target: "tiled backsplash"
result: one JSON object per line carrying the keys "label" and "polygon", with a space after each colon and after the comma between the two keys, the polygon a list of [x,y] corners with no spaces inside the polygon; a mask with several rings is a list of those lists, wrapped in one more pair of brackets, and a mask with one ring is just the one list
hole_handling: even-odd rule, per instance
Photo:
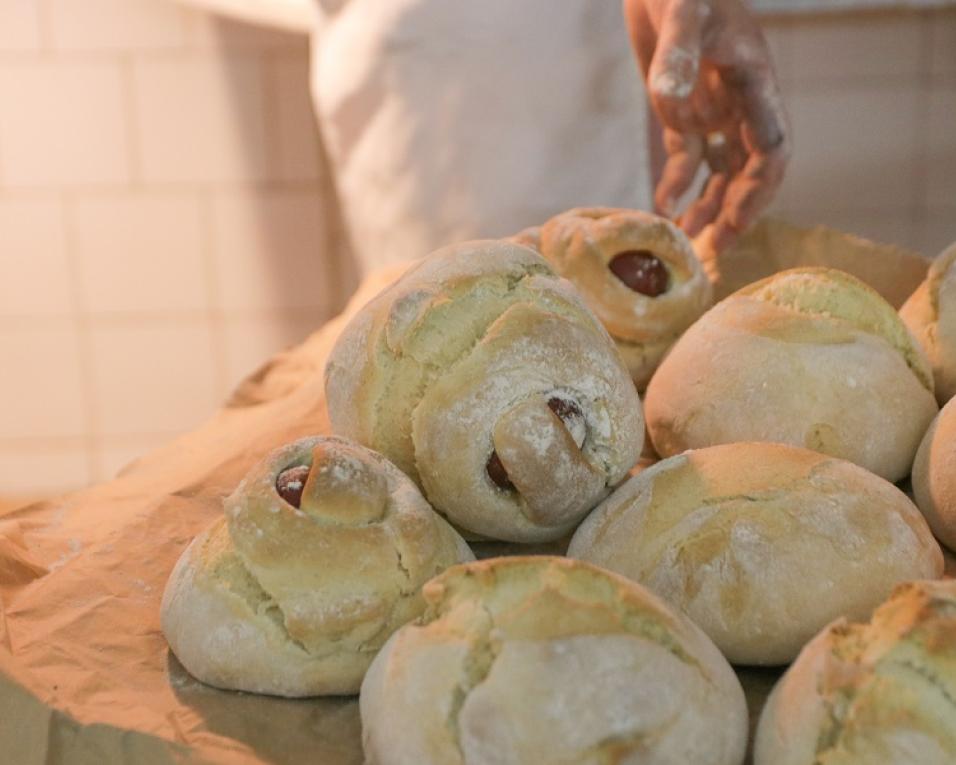
{"label": "tiled backsplash", "polygon": [[[340,306],[352,284],[309,103],[307,42],[302,37],[228,22],[160,0],[3,0],[0,4],[0,419],[0,495],[47,493],[107,478],[127,461],[207,417],[238,380],[279,348],[301,339]],[[793,166],[775,209],[797,221],[820,222],[934,253],[956,237],[956,11],[764,19],[792,113],[797,145]]]}
{"label": "tiled backsplash", "polygon": [[792,116],[795,139],[794,158],[775,209],[793,220],[806,223],[825,223],[879,240],[900,244],[934,255],[956,238],[956,8],[935,11],[844,14],[764,19]]}
{"label": "tiled backsplash", "polygon": [[52,492],[107,478],[131,459],[205,419],[239,380],[275,351],[304,337],[338,309],[351,286],[341,247],[332,241],[336,227],[309,98],[307,41],[304,37],[245,26],[187,9],[168,0],[5,0],[0,3],[0,360],[0,496]]}

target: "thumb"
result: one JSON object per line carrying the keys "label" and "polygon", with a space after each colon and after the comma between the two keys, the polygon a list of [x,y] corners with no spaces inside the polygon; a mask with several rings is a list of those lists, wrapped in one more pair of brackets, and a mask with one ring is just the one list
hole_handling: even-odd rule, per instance
{"label": "thumb", "polygon": [[691,116],[691,97],[697,84],[700,63],[702,42],[702,21],[699,14],[697,3],[677,0],[668,4],[660,23],[657,43],[648,73],[648,83],[651,99],[664,124],[679,130]]}

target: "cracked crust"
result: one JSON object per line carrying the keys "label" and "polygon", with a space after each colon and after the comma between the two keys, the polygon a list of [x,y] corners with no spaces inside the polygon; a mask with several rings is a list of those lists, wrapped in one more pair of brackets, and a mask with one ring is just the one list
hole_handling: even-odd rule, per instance
{"label": "cracked crust", "polygon": [[[300,696],[356,693],[371,659],[393,631],[422,612],[421,584],[448,566],[474,558],[464,542],[447,523],[431,510],[411,481],[380,455],[339,438],[305,438],[276,451],[253,469],[225,503],[226,516],[193,541],[178,562],[166,587],[161,612],[162,629],[175,655],[191,674],[204,682],[219,687],[288,696]],[[288,468],[303,465],[311,467],[299,508],[289,504],[275,490],[277,476]]]}
{"label": "cracked crust", "polygon": [[[712,303],[711,286],[689,240],[681,230],[664,218],[637,210],[609,208],[576,208],[553,217],[538,229],[521,232],[515,240],[534,246],[552,265],[558,273],[572,282],[606,327],[623,355],[636,386],[642,391],[669,347]],[[670,287],[660,296],[650,297],[631,290],[612,274],[608,265],[615,255],[630,250],[649,250],[662,261],[670,277]]]}
{"label": "cracked crust", "polygon": [[951,550],[956,550],[956,403],[952,399],[942,410],[925,435],[916,456],[912,474],[912,484],[915,500],[936,536]]}
{"label": "cracked crust", "polygon": [[[381,452],[418,483],[433,506],[460,527],[483,536],[517,542],[549,541],[565,534],[623,478],[639,457],[643,435],[643,420],[639,398],[607,332],[566,281],[557,277],[542,258],[527,248],[499,241],[469,242],[435,252],[363,308],[343,331],[326,365],[326,389],[333,429]],[[518,419],[541,414],[553,395],[561,395],[579,408],[588,427],[580,445],[561,438],[560,422],[551,423],[540,417],[523,432]],[[525,471],[514,492],[494,484],[485,467],[495,451],[507,469],[510,454],[513,472]],[[557,494],[568,501],[551,502]]]}
{"label": "cracked crust", "polygon": [[851,624],[841,620],[830,625],[809,644],[774,689],[761,716],[756,736],[755,765],[898,765],[902,763],[945,765],[956,761],[956,581],[919,581],[903,585],[877,610],[868,624]]}
{"label": "cracked crust", "polygon": [[427,610],[420,620],[396,632],[373,663],[363,685],[360,701],[366,762],[370,765],[414,763],[497,765],[544,762],[556,765],[653,762],[740,765],[746,744],[746,710],[740,685],[727,662],[698,628],[631,581],[580,561],[548,557],[514,557],[453,567],[424,587]]}
{"label": "cracked crust", "polygon": [[937,399],[941,407],[956,394],[956,267],[956,242],[932,262],[926,279],[900,309],[900,316],[926,354],[932,367]]}
{"label": "cracked crust", "polygon": [[889,304],[852,276],[829,269],[793,269],[747,287],[718,304],[690,328],[666,357],[648,387],[645,403],[648,430],[656,450],[662,457],[717,444],[752,441],[778,442],[808,448],[855,463],[893,482],[908,475],[919,443],[938,409],[926,360]]}
{"label": "cracked crust", "polygon": [[696,621],[733,664],[775,665],[790,662],[813,635],[836,617],[865,618],[901,581],[942,575],[943,555],[916,507],[895,486],[853,464],[804,449],[775,444],[745,443],[699,449],[660,462],[626,482],[588,517],[573,536],[567,555],[601,565],[639,582]]}

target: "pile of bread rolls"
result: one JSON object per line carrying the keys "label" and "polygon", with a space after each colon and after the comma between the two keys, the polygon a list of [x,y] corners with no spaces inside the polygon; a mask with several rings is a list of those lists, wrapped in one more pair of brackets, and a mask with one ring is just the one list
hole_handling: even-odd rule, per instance
{"label": "pile of bread rolls", "polygon": [[[193,676],[216,687],[287,696],[360,693],[364,752],[368,764],[652,763],[740,765],[748,748],[748,712],[734,666],[790,666],[771,695],[758,725],[754,755],[757,765],[956,763],[956,583],[943,579],[943,544],[956,547],[956,404],[946,403],[956,387],[956,246],[936,263],[900,315],[876,292],[848,273],[822,268],[792,269],[745,287],[711,308],[712,290],[687,238],[669,222],[639,211],[580,208],[506,240],[470,242],[442,249],[420,261],[356,313],[341,334],[326,366],[326,394],[334,436],[303,439],[269,454],[224,501],[224,517],[189,545],[171,575],[162,603],[162,625],[172,650]],[[508,556],[474,562],[489,540],[509,544]],[[529,543],[558,543],[567,556],[525,555]],[[656,464],[636,468],[645,445],[645,421]],[[892,483],[911,476],[916,503]]]}

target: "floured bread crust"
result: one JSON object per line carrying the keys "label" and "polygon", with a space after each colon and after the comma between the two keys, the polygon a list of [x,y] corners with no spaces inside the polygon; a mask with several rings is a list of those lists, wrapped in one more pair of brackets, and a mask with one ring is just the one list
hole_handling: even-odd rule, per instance
{"label": "floured bread crust", "polygon": [[935,381],[936,395],[941,407],[956,394],[956,266],[956,244],[953,244],[932,262],[927,278],[900,309],[900,316],[919,343],[930,361]]}
{"label": "floured bread crust", "polygon": [[862,620],[904,580],[942,576],[943,555],[915,505],[895,486],[853,464],[804,449],[770,443],[739,443],[696,450],[661,461],[628,481],[586,518],[573,537],[567,554],[607,568],[643,584],[696,622],[733,664],[770,665],[789,663],[812,636],[838,616]]}
{"label": "floured bread crust", "polygon": [[956,551],[956,404],[951,400],[942,410],[925,435],[917,453],[912,472],[912,484],[915,500],[936,536],[950,549]]}
{"label": "floured bread crust", "polygon": [[825,629],[808,645],[774,689],[762,713],[756,736],[754,765],[951,765],[956,759],[956,581],[919,581],[903,585],[877,610],[868,624],[851,624],[841,619]]}
{"label": "floured bread crust", "polygon": [[813,268],[789,270],[744,288],[712,308],[675,345],[648,386],[645,407],[651,439],[660,456],[670,456],[691,448],[746,441],[770,441],[804,447],[856,463],[893,482],[908,475],[919,442],[937,410],[928,361],[890,306],[877,293],[850,275],[829,269]]}
{"label": "floured bread crust", "polygon": [[[711,286],[687,236],[667,219],[641,211],[611,208],[576,208],[554,217],[537,229],[528,229],[514,238],[540,251],[560,275],[572,282],[609,331],[619,348],[639,390],[643,390],[669,347],[713,303]],[[646,251],[662,261],[669,277],[667,289],[659,295],[651,296],[632,290],[612,272],[610,265],[615,256],[628,251]]]}
{"label": "floured bread crust", "polygon": [[[178,562],[166,587],[161,610],[162,629],[173,651],[189,672],[202,681],[218,687],[287,696],[301,696],[356,693],[371,659],[393,631],[422,612],[421,584],[452,564],[473,559],[471,551],[455,531],[430,508],[411,481],[380,455],[339,438],[315,437],[300,440],[274,452],[252,470],[225,503],[226,516],[193,541]],[[309,468],[298,505],[291,504],[276,490],[278,476],[301,465]]]}
{"label": "floured bread crust", "polygon": [[326,368],[326,390],[333,429],[379,451],[420,484],[432,505],[465,530],[489,537],[518,542],[556,540],[568,531],[624,477],[640,455],[644,425],[639,398],[607,332],[566,281],[556,277],[542,257],[526,248],[500,241],[479,241],[449,247],[432,254],[364,307],[350,322],[334,347]]}
{"label": "floured bread crust", "polygon": [[698,628],[631,581],[579,561],[546,557],[497,558],[451,569],[424,587],[428,609],[422,619],[396,632],[373,663],[363,684],[360,700],[367,765],[462,763],[472,765],[693,763],[700,765],[739,765],[746,746],[747,715],[742,689],[726,661]]}

